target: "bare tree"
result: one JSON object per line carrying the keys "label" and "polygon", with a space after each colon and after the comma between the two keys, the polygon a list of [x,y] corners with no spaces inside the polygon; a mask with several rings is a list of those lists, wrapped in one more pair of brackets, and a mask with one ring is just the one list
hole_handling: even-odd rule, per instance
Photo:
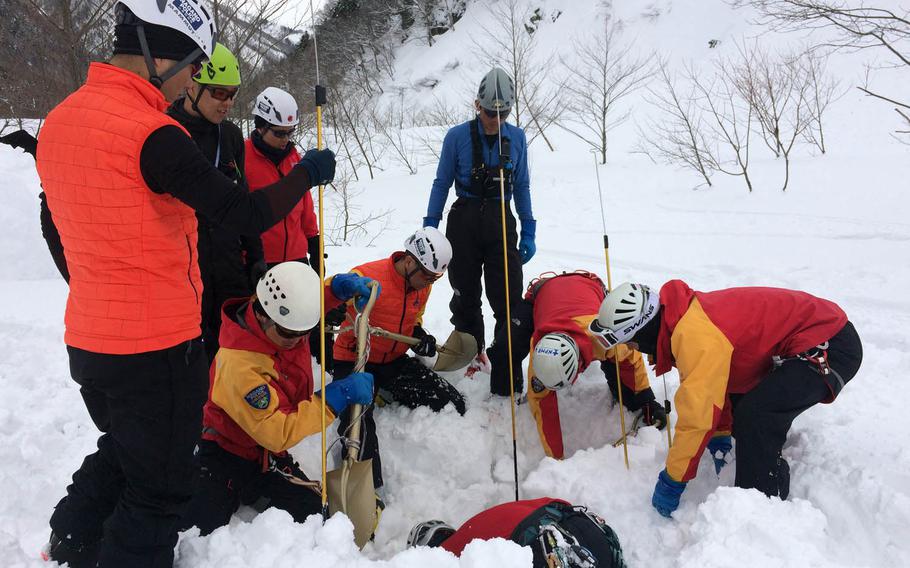
{"label": "bare tree", "polygon": [[417,160],[414,140],[408,131],[406,120],[408,109],[404,104],[401,94],[396,102],[387,105],[383,108],[375,108],[369,109],[372,127],[393,151],[393,159],[407,169],[410,175],[417,174]]}
{"label": "bare tree", "polygon": [[356,188],[353,179],[353,174],[343,167],[338,169],[327,198],[327,212],[331,212],[327,221],[326,240],[333,245],[361,245],[370,246],[387,228],[390,222],[391,210],[363,212],[359,197],[365,190]]}
{"label": "bare tree", "polygon": [[717,148],[713,153],[714,159],[714,167],[721,172],[734,176],[742,176],[749,192],[754,191],[749,172],[750,146],[753,115],[753,106],[743,99],[740,92],[733,82],[729,80],[729,73],[724,62],[719,62],[718,71],[709,84],[705,84],[694,69],[690,67],[687,71],[687,77],[701,96],[701,104],[713,119],[709,124],[718,143]]}
{"label": "bare tree", "polygon": [[666,64],[662,64],[659,68],[662,89],[648,88],[648,100],[660,113],[656,119],[639,126],[640,143],[637,151],[643,153],[653,160],[681,166],[698,172],[708,186],[712,186],[711,176],[717,169],[706,133],[706,127],[702,110],[696,102],[696,93],[692,84],[687,91],[680,91],[673,79]]}
{"label": "bare tree", "polygon": [[[893,10],[889,8],[869,6],[862,2],[852,5],[844,0],[730,0],[733,6],[747,5],[756,9],[760,15],[758,23],[768,25],[773,29],[785,31],[815,31],[832,32],[834,37],[826,37],[819,46],[837,49],[856,50],[877,49],[890,55],[890,67],[903,68],[910,67],[910,8],[906,5]],[[906,126],[910,131],[910,102],[874,90],[868,82],[857,88],[866,94],[894,105]],[[907,131],[897,131],[898,135],[905,135]]]}
{"label": "bare tree", "polygon": [[796,63],[799,68],[799,74],[808,82],[808,90],[806,98],[807,111],[809,115],[809,125],[803,133],[804,139],[818,149],[823,155],[827,152],[824,129],[824,120],[828,107],[846,92],[840,88],[840,81],[827,75],[827,67],[828,55],[821,52],[810,50],[803,54]]}
{"label": "bare tree", "polygon": [[570,75],[563,88],[568,94],[569,119],[563,121],[560,126],[583,141],[598,153],[602,164],[606,163],[608,131],[626,120],[629,115],[628,111],[617,116],[616,109],[620,101],[645,84],[653,74],[653,67],[646,58],[632,54],[633,44],[618,45],[616,40],[617,28],[606,17],[601,32],[581,42],[573,42],[576,64],[564,63]]}
{"label": "bare tree", "polygon": [[548,127],[557,122],[562,109],[558,97],[560,81],[554,79],[554,55],[550,54],[542,59],[536,56],[534,34],[539,17],[532,18],[532,13],[521,0],[502,0],[491,7],[491,24],[481,25],[482,37],[475,40],[475,53],[482,59],[506,69],[515,82],[515,101],[510,116],[517,126],[525,129],[529,144],[539,135],[553,151],[553,146],[547,138],[545,132]]}

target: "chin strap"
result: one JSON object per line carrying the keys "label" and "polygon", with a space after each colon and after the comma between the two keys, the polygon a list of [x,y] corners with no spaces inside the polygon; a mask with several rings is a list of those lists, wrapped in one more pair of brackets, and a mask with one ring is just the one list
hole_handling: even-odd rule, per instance
{"label": "chin strap", "polygon": [[[205,54],[201,49],[197,48],[162,74],[158,75],[153,58],[150,52],[143,24],[138,24],[136,27],[138,37],[149,75],[149,82],[160,90],[163,84],[182,70],[182,69],[205,56]],[[194,101],[194,109],[198,111]]]}

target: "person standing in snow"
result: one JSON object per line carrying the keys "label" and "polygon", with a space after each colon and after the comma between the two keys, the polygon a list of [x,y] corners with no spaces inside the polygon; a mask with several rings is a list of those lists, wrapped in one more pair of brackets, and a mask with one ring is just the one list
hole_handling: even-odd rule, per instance
{"label": "person standing in snow", "polygon": [[466,545],[475,540],[508,539],[522,546],[529,546],[533,553],[533,568],[625,568],[625,563],[618,537],[602,518],[582,506],[573,506],[565,500],[544,497],[538,499],[514,501],[495,506],[479,513],[464,523],[457,531],[445,522],[436,520],[419,523],[409,533],[408,546],[440,547],[460,557]]}
{"label": "person standing in snow", "polygon": [[[434,282],[444,274],[452,256],[452,249],[446,237],[434,227],[423,227],[405,240],[404,251],[396,251],[390,257],[357,266],[351,272],[376,280],[381,285],[382,295],[373,307],[370,324],[394,333],[412,336],[421,340],[420,344],[409,348],[417,355],[430,358],[436,355],[436,339],[422,328],[422,317]],[[418,360],[407,355],[408,345],[392,339],[375,336],[371,339],[366,369],[376,377],[375,388],[383,390],[383,398],[409,407],[428,406],[436,412],[451,402],[462,416],[466,410],[463,397],[453,386]],[[378,491],[383,485],[380,456],[372,405],[361,418],[361,461],[372,458],[374,486]],[[335,378],[343,377],[352,372],[356,359],[356,339],[352,329],[339,334],[334,346]],[[346,455],[345,434],[351,423],[352,416],[349,411],[342,415],[338,428],[342,441],[341,456]],[[348,316],[352,321],[355,316],[354,307],[348,306]]]}
{"label": "person standing in snow", "polygon": [[[241,78],[238,59],[223,45],[216,42],[211,58],[196,73],[186,94],[172,103],[166,113],[186,129],[205,157],[220,171],[241,188],[247,188],[244,176],[244,140],[240,129],[226,117],[240,88]],[[258,235],[243,235],[215,224],[203,214],[197,212],[199,267],[203,285],[202,296],[202,337],[209,363],[213,360],[218,349],[218,340],[221,321],[221,307],[225,300],[250,295],[257,279],[264,269],[262,246]]]}
{"label": "person standing in snow", "polygon": [[842,309],[834,303],[799,291],[761,287],[741,287],[709,292],[694,291],[682,280],[671,280],[657,292],[641,284],[621,284],[605,298],[589,329],[605,349],[624,344],[652,356],[658,376],[676,366],[681,384],[675,396],[678,419],[675,438],[653,492],[652,503],[660,514],[669,517],[676,509],[687,482],[696,475],[700,458],[706,446],[713,458],[717,474],[726,463],[733,448],[731,437],[736,440],[736,487],[757,489],[768,496],[786,499],[789,493],[789,466],[781,452],[793,419],[815,404],[832,402],[857,372],[862,360],[862,346],[856,331]]}
{"label": "person standing in snow", "polygon": [[[325,291],[327,310],[349,299],[369,297],[368,279],[354,274],[338,274],[325,287],[313,269],[303,263],[286,261],[269,269],[260,280],[253,297],[230,300],[223,305],[220,348],[210,371],[210,392],[204,411],[204,427],[198,453],[201,467],[198,486],[183,524],[185,528],[198,525],[203,536],[228,523],[241,503],[261,511],[272,506],[287,511],[298,523],[321,511],[321,496],[317,484],[310,482],[288,451],[306,437],[321,431],[322,417],[320,393],[315,393],[309,345],[305,338],[319,322],[320,294]],[[343,413],[349,404],[369,404],[373,398],[373,376],[366,372],[349,374],[343,379],[337,378],[325,387],[326,423],[330,422]]]}
{"label": "person standing in snow", "polygon": [[[513,367],[520,370],[522,362],[529,353],[533,353],[528,371],[528,403],[536,421],[541,442],[547,455],[559,459],[565,457],[557,396],[557,391],[572,385],[591,362],[598,360],[614,398],[618,398],[615,357],[618,356],[624,406],[631,411],[641,410],[643,423],[663,429],[667,423],[665,409],[655,400],[641,354],[621,344],[606,350],[587,333],[588,326],[597,316],[599,307],[606,296],[606,288],[597,275],[583,271],[562,274],[547,273],[531,282],[523,300],[518,302],[512,312],[513,323]],[[508,357],[504,337],[499,337],[489,351],[493,376],[508,382]]]}
{"label": "person standing in snow", "polygon": [[[469,374],[481,367],[488,371],[489,365],[484,352],[485,336],[481,307],[482,275],[487,297],[494,313],[496,331],[505,326],[506,313],[500,193],[500,167],[502,155],[508,150],[506,161],[502,163],[505,174],[505,198],[510,201],[514,195],[516,211],[521,222],[521,240],[517,237],[515,220],[510,207],[506,206],[506,231],[510,295],[513,304],[518,300],[523,286],[522,268],[535,254],[536,222],[532,214],[526,137],[522,129],[505,122],[514,104],[514,82],[503,69],[495,67],[482,78],[475,103],[476,118],[449,129],[444,139],[435,179],[432,186],[424,226],[438,227],[450,188],[454,182],[457,197],[447,217],[446,235],[453,246],[453,257],[449,272],[453,293],[450,307],[454,329],[474,335],[480,352]],[[510,383],[499,378],[491,381],[491,393],[509,397]]]}
{"label": "person standing in snow", "polygon": [[49,113],[41,130],[37,152],[37,169],[59,234],[70,275],[65,337],[72,375],[100,435],[97,451],[86,457],[50,519],[51,535],[44,556],[71,566],[134,567],[171,566],[179,522],[191,498],[196,471],[193,452],[200,435],[208,382],[200,338],[201,282],[198,268],[196,211],[240,233],[258,234],[288,214],[312,186],[333,179],[335,162],[332,151],[313,151],[279,183],[250,195],[225,176],[205,157],[180,125],[164,113],[169,102],[176,99],[214,48],[215,24],[208,9],[194,0],[123,0],[117,3],[114,54],[109,63],[91,63],[86,83]]}
{"label": "person standing in snow", "polygon": [[[247,178],[251,192],[266,187],[287,175],[300,160],[300,156],[292,139],[299,123],[299,113],[296,101],[289,93],[276,87],[268,87],[257,96],[253,109],[254,129],[245,142],[245,160]],[[309,262],[318,271],[319,230],[312,197],[308,193],[283,220],[266,231],[261,236],[265,261],[270,266],[287,261]]]}

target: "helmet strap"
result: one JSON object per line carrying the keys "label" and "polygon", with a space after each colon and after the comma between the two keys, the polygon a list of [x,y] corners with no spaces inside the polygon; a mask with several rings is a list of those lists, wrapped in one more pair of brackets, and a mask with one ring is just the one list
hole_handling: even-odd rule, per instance
{"label": "helmet strap", "polygon": [[197,82],[199,88],[198,93],[195,98],[194,98],[187,93],[187,98],[190,100],[192,109],[199,115],[203,118],[205,117],[202,112],[198,106],[198,102],[201,98],[202,94],[206,87],[202,84]]}
{"label": "helmet strap", "polygon": [[143,23],[136,26],[136,30],[149,75],[149,82],[160,90],[161,87],[164,81],[158,74],[152,57],[149,49]]}

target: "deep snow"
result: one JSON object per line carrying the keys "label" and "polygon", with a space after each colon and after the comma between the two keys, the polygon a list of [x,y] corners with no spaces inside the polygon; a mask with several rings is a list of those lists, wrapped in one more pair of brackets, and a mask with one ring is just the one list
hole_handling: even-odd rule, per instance
{"label": "deep snow", "polygon": [[[796,420],[784,453],[792,468],[791,498],[786,503],[732,487],[733,467],[715,476],[707,455],[672,521],[662,518],[650,507],[650,495],[666,454],[666,435],[648,427],[629,443],[630,470],[625,469],[621,448],[610,447],[619,434],[618,411],[594,365],[560,401],[568,458],[560,462],[544,457],[527,407],[517,408],[521,497],[556,496],[594,508],[618,533],[630,566],[903,566],[910,551],[910,429],[904,405],[906,368],[910,367],[910,302],[904,297],[910,280],[910,224],[905,220],[909,149],[887,136],[894,111],[851,90],[830,111],[828,155],[816,156],[800,149],[788,193],[779,191],[781,163],[755,151],[756,192],[748,195],[740,179],[718,177],[714,188],[696,190],[697,177],[628,152],[636,142],[633,123],[615,130],[607,166],[601,167],[614,282],[639,281],[657,286],[677,276],[702,291],[738,285],[769,285],[802,289],[840,303],[864,339],[864,367],[833,405],[815,407]],[[389,406],[376,411],[385,468],[387,507],[375,541],[358,553],[345,518],[296,524],[283,512],[271,511],[252,519],[247,510],[207,539],[188,532],[179,543],[177,566],[260,567],[295,564],[327,566],[527,566],[530,552],[506,541],[472,543],[460,560],[440,550],[403,550],[407,532],[418,521],[439,517],[457,525],[480,510],[512,498],[512,460],[508,402],[489,398],[485,375],[473,379],[449,375],[469,403],[464,418],[449,407],[440,413]],[[38,182],[30,156],[1,147],[0,170],[7,196],[0,214],[0,297],[0,393],[0,554],[6,567],[43,566],[37,554],[47,537],[47,518],[83,456],[92,451],[97,434],[69,377],[62,337],[66,284],[58,277],[41,239],[37,211]],[[538,255],[524,267],[526,282],[543,271],[583,268],[604,274],[601,229],[592,157],[575,139],[554,130],[555,154],[538,142],[531,147],[533,205],[538,222]],[[636,2],[615,9],[640,47],[701,61],[733,49],[734,40],[758,32],[721,1],[675,2],[650,2],[663,12],[655,19],[642,17]],[[436,165],[427,159],[414,177],[390,163],[374,182],[360,181],[364,210],[394,207],[389,226],[371,246],[332,247],[327,261],[329,274],[389,254],[421,222]],[[410,43],[401,49],[396,82],[415,103],[426,99],[416,82],[428,76],[441,80],[435,91],[453,101],[487,69],[467,47],[480,21],[490,21],[485,3],[475,2],[461,22],[430,49]],[[538,30],[542,51],[567,48],[564,38],[589,32],[603,9],[595,0],[548,0],[531,4],[559,17]],[[435,287],[424,324],[439,337],[447,335],[450,288],[444,280]],[[293,450],[310,476],[319,475],[319,438],[315,435]],[[832,70],[846,82],[854,85],[863,71],[860,55],[841,55]],[[638,95],[630,99],[637,118],[650,112]],[[761,36],[773,46],[791,42],[793,37]],[[665,376],[671,398],[679,381],[674,372]],[[882,75],[882,84],[900,88],[898,76]],[[654,392],[662,399],[663,382],[653,379]],[[706,49],[711,38],[723,40],[717,50]]]}

